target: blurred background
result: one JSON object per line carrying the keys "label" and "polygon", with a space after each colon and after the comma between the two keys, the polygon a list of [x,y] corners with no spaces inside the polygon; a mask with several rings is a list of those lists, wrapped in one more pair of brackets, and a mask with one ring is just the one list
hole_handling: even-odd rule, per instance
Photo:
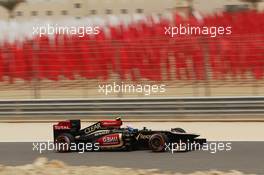
{"label": "blurred background", "polygon": [[[216,96],[259,96],[264,94],[264,3],[260,0],[162,0],[44,0],[0,0],[0,99],[46,99],[107,97],[99,91],[98,85],[116,82],[118,84],[126,83],[131,84],[166,84],[166,92],[153,94],[150,96],[175,97]],[[212,38],[204,35],[194,35],[171,37],[165,35],[165,27],[179,25],[180,23],[196,26],[232,26],[232,35]],[[71,26],[100,26],[100,35],[87,35],[81,38],[73,35],[52,35],[40,37],[33,34],[33,26],[52,24]],[[106,96],[109,97],[146,97],[143,93],[117,93]]]}

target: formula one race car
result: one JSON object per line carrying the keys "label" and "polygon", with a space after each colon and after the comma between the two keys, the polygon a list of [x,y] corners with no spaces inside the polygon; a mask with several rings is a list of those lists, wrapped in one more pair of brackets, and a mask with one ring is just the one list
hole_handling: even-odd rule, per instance
{"label": "formula one race car", "polygon": [[55,125],[53,125],[53,129],[54,141],[55,145],[65,145],[57,147],[57,152],[67,152],[72,151],[69,145],[82,143],[83,144],[90,143],[94,146],[95,150],[124,150],[129,151],[133,150],[146,149],[152,150],[154,152],[162,152],[166,151],[166,147],[169,148],[169,145],[173,143],[191,143],[195,142],[197,144],[202,145],[206,143],[206,139],[202,139],[196,134],[186,133],[184,129],[178,128],[173,128],[169,131],[155,130],[150,130],[145,127],[141,130],[130,127],[126,127],[122,128],[122,120],[118,118],[114,120],[108,120],[100,121],[88,127],[81,129],[80,120],[74,120],[62,121]]}

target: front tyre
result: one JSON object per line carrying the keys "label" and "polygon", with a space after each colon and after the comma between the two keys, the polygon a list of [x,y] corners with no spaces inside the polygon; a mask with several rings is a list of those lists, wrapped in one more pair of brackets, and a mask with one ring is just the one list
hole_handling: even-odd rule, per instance
{"label": "front tyre", "polygon": [[168,143],[168,138],[165,134],[161,133],[156,133],[158,134],[154,134],[150,137],[149,141],[149,145],[150,149],[154,152],[163,152],[165,151],[166,143]]}
{"label": "front tyre", "polygon": [[55,143],[56,151],[61,152],[68,152],[72,151],[70,149],[71,144],[75,142],[74,136],[68,133],[64,133],[60,135],[55,139]]}

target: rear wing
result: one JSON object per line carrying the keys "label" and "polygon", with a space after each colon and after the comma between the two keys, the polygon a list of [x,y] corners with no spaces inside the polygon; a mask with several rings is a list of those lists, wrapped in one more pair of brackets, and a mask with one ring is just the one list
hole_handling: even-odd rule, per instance
{"label": "rear wing", "polygon": [[53,126],[53,135],[54,139],[58,136],[63,133],[71,133],[73,135],[77,135],[79,133],[81,126],[81,121],[79,120],[67,120],[65,121],[61,121],[54,125]]}

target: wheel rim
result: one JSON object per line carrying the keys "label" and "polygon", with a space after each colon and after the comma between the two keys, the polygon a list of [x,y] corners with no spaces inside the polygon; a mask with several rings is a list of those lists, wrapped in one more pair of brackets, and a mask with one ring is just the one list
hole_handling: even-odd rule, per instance
{"label": "wheel rim", "polygon": [[152,141],[152,146],[153,144],[154,148],[157,148],[161,146],[161,140],[158,138],[154,138]]}

